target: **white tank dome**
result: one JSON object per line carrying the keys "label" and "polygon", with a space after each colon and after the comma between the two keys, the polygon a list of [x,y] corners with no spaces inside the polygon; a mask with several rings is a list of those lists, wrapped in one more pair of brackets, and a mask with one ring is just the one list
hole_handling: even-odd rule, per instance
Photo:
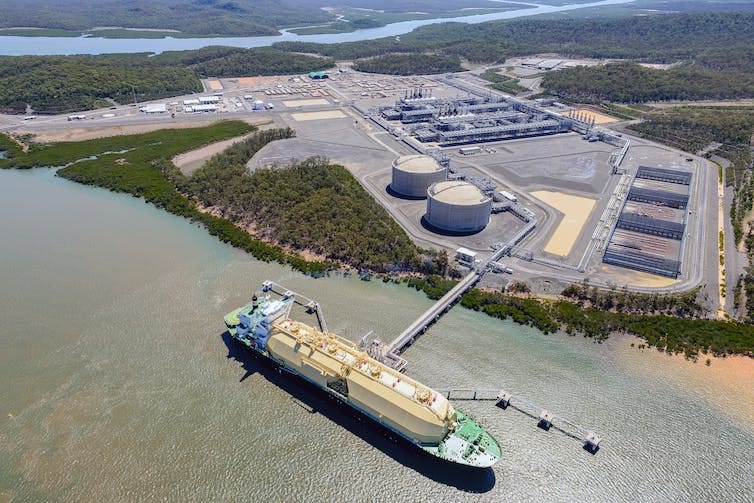
{"label": "white tank dome", "polygon": [[446,176],[446,169],[437,162],[433,157],[424,155],[407,155],[395,159],[392,164],[392,179],[390,187],[394,192],[408,197],[417,198],[423,198],[427,196],[427,190],[430,185],[445,180]]}
{"label": "white tank dome", "polygon": [[427,189],[427,209],[425,217],[429,224],[439,229],[446,231],[464,233],[471,233],[480,231],[486,227],[490,219],[492,198],[485,195],[473,184],[463,181],[443,181],[434,184]]}

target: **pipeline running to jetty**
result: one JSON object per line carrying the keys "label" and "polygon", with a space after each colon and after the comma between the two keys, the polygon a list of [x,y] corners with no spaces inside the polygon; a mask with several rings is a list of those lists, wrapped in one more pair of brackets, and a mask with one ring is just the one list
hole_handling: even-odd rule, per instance
{"label": "pipeline running to jetty", "polygon": [[[403,371],[408,363],[399,353],[414,341],[417,336],[424,331],[455,303],[462,295],[476,284],[494,261],[499,259],[510,249],[510,245],[505,245],[499,249],[486,261],[474,269],[388,345],[384,345],[379,339],[370,339],[372,332],[367,333],[360,341],[359,347],[377,360],[399,371]],[[538,427],[546,431],[553,429],[581,442],[585,450],[594,454],[600,449],[601,438],[598,434],[572,421],[551,413],[547,410],[525,399],[498,388],[436,388],[436,392],[444,394],[446,398],[458,401],[471,400],[481,400],[494,401],[499,408],[506,410],[510,407],[536,420]],[[327,328],[323,311],[319,303],[272,281],[265,281],[261,287],[264,292],[273,292],[285,299],[292,299],[294,303],[306,309],[307,313],[316,315],[321,331],[326,332]]]}

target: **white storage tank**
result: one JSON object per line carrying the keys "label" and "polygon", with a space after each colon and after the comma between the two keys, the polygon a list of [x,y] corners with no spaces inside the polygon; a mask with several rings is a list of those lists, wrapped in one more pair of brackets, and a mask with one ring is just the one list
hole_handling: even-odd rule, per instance
{"label": "white storage tank", "polygon": [[439,182],[444,181],[446,177],[446,169],[439,164],[433,157],[425,155],[408,155],[399,157],[392,162],[392,179],[390,187],[393,191],[401,195],[414,198],[425,198],[427,195],[427,190],[430,185]]}
{"label": "white storage tank", "polygon": [[431,225],[443,231],[462,233],[472,233],[480,231],[489,223],[491,211],[492,198],[485,195],[474,185],[468,182],[453,180],[434,183],[427,191],[427,208],[425,219]]}

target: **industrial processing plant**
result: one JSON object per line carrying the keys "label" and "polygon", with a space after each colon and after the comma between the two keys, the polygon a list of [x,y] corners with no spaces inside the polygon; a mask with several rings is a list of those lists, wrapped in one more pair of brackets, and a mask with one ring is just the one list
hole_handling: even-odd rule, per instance
{"label": "industrial processing plant", "polygon": [[494,96],[441,99],[431,95],[431,91],[417,89],[407,93],[392,106],[379,108],[382,118],[389,121],[398,121],[404,125],[408,125],[412,135],[423,143],[433,142],[442,147],[472,143],[488,142],[530,136],[534,136],[566,132],[571,130],[574,125],[574,119],[508,97]]}
{"label": "industrial processing plant", "polygon": [[[500,288],[499,282],[522,280],[547,293],[587,278],[594,285],[623,285],[639,289],[679,289],[687,285],[716,284],[712,274],[717,257],[711,234],[704,226],[717,207],[706,203],[713,197],[714,181],[704,160],[604,126],[614,119],[588,107],[570,107],[552,100],[525,100],[494,92],[472,74],[419,77],[374,76],[350,71],[333,73],[327,81],[288,77],[222,81],[227,91],[221,99],[238,108],[228,87],[253,84],[260,87],[238,89],[244,106],[282,126],[295,128],[297,137],[267,145],[248,165],[251,170],[320,155],[347,168],[420,247],[454,251],[461,247],[476,253],[480,264],[494,256],[490,269],[504,276],[486,275],[488,286]],[[251,101],[263,95],[258,111]],[[476,267],[474,259],[459,267]],[[700,245],[687,236],[699,236]]]}

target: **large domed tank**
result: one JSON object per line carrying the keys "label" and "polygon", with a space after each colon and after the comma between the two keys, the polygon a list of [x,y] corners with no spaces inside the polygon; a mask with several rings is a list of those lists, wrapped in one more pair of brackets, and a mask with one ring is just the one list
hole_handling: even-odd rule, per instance
{"label": "large domed tank", "polygon": [[428,197],[427,202],[426,221],[431,225],[441,230],[462,233],[471,233],[480,231],[485,228],[490,219],[492,199],[481,192],[479,188],[472,184],[464,181],[443,181],[434,184],[428,188],[427,193]]}
{"label": "large domed tank", "polygon": [[393,191],[401,195],[413,198],[423,198],[427,196],[427,188],[434,183],[445,180],[446,176],[446,169],[439,164],[433,157],[424,155],[406,155],[395,159],[392,164],[392,179],[390,187]]}

